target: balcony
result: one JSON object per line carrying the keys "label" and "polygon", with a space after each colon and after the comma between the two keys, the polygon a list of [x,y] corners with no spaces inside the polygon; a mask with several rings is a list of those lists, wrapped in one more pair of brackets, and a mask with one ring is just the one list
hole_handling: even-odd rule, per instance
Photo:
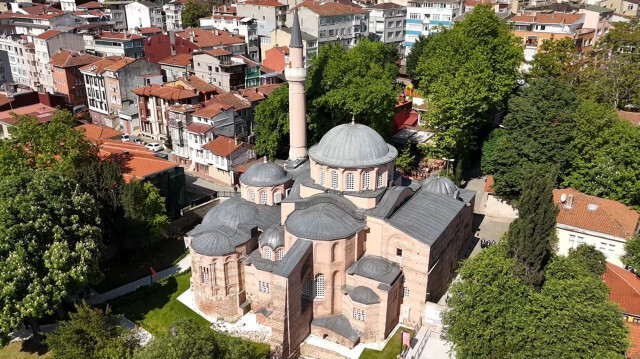
{"label": "balcony", "polygon": [[285,67],[285,78],[289,81],[303,81],[306,79],[307,75],[307,69],[305,68],[295,68]]}

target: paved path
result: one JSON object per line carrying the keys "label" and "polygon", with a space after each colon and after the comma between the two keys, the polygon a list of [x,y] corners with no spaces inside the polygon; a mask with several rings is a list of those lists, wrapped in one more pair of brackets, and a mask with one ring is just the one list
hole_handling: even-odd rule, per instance
{"label": "paved path", "polygon": [[[145,277],[122,286],[101,294],[97,294],[88,298],[86,304],[93,305],[107,301],[132,292],[143,286],[147,286],[151,284],[150,276]],[[181,273],[189,269],[191,265],[191,259],[190,255],[187,255],[174,266],[157,272],[157,279],[154,279],[154,282],[160,279],[171,276],[178,273]]]}

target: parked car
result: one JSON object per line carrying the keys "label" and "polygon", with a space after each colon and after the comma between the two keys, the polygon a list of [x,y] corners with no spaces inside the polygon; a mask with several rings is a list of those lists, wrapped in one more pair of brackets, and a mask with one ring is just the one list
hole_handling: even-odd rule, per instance
{"label": "parked car", "polygon": [[72,112],[74,115],[78,115],[79,118],[81,114],[79,113],[88,111],[88,109],[86,105],[76,105],[78,106],[73,107]]}
{"label": "parked car", "polygon": [[130,136],[127,134],[123,134],[121,137],[122,142],[129,142],[130,140]]}
{"label": "parked car", "polygon": [[154,152],[158,152],[162,150],[164,148],[158,143],[149,143],[145,145],[146,148]]}
{"label": "parked car", "polygon": [[139,144],[142,145],[146,145],[146,143],[140,138],[136,137],[132,137],[131,139],[133,143]]}

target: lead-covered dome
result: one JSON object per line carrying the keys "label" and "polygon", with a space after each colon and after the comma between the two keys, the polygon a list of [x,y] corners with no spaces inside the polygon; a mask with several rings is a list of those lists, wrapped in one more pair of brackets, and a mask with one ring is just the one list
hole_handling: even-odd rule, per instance
{"label": "lead-covered dome", "polygon": [[285,223],[287,231],[293,235],[302,238],[316,240],[333,240],[346,238],[359,232],[365,225],[364,221],[356,219],[341,208],[331,203],[320,203],[301,210],[296,210],[290,214]]}
{"label": "lead-covered dome", "polygon": [[244,223],[253,220],[258,215],[258,211],[256,207],[250,203],[243,200],[238,196],[234,196],[224,201],[212,208],[204,217],[201,223],[206,226],[213,225],[221,225],[236,228],[239,223]]}
{"label": "lead-covered dome", "polygon": [[309,155],[313,160],[321,164],[333,167],[346,168],[365,168],[385,164],[394,160],[397,156],[397,150],[392,146],[386,143],[382,137],[370,127],[352,122],[353,123],[340,125],[333,128],[324,135],[318,144],[310,148]]}
{"label": "lead-covered dome", "polygon": [[391,272],[393,268],[392,264],[386,260],[382,258],[374,256],[367,256],[360,259],[357,263],[358,269],[362,275],[369,277],[380,277],[385,275]]}
{"label": "lead-covered dome", "polygon": [[285,171],[283,167],[272,162],[264,162],[255,164],[248,168],[247,171],[240,176],[240,182],[246,185],[257,187],[270,187],[279,185],[287,182],[292,179],[292,175]]}
{"label": "lead-covered dome", "polygon": [[379,303],[380,299],[378,295],[371,289],[367,287],[363,286],[358,286],[349,292],[349,297],[354,301],[363,304],[367,305]]}
{"label": "lead-covered dome", "polygon": [[229,238],[226,234],[216,230],[210,232],[204,233],[197,236],[192,240],[190,246],[196,253],[207,256],[225,256],[235,252],[235,247],[231,242]]}
{"label": "lead-covered dome", "polygon": [[260,236],[259,243],[260,247],[267,246],[274,250],[278,248],[284,246],[284,230],[283,226],[279,225],[275,225],[266,229]]}
{"label": "lead-covered dome", "polygon": [[450,196],[454,196],[458,189],[454,182],[448,178],[444,177],[440,177],[432,176],[434,177],[429,177],[422,181],[422,187],[423,189],[430,192],[444,194]]}

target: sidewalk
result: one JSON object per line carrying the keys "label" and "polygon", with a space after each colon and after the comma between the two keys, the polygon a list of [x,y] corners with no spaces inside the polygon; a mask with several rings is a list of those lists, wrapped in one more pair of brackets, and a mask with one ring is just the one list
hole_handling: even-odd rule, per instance
{"label": "sidewalk", "polygon": [[[132,292],[143,286],[147,286],[152,283],[149,275],[145,277],[122,286],[101,294],[98,293],[92,296],[87,299],[87,304],[93,305],[108,301]],[[190,254],[188,254],[174,266],[157,272],[157,279],[154,279],[154,282],[160,279],[171,276],[178,273],[181,273],[189,269],[191,265],[191,259]]]}

